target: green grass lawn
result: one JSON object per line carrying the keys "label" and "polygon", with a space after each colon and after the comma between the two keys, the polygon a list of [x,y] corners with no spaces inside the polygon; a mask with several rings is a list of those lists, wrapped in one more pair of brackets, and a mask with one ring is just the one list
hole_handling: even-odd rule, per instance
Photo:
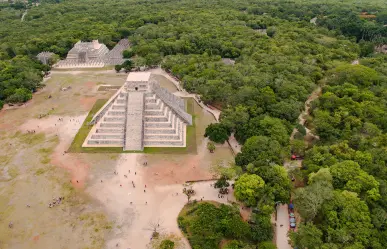
{"label": "green grass lawn", "polygon": [[88,124],[92,119],[96,112],[106,103],[107,99],[101,99],[97,100],[82,125],[75,137],[70,147],[67,151],[71,153],[128,153],[139,152],[155,154],[197,154],[196,135],[196,131],[194,109],[194,101],[191,97],[186,99],[187,112],[193,116],[193,126],[187,126],[186,143],[187,147],[148,147],[144,148],[144,151],[123,151],[123,147],[81,147],[84,141],[88,135],[92,127]]}

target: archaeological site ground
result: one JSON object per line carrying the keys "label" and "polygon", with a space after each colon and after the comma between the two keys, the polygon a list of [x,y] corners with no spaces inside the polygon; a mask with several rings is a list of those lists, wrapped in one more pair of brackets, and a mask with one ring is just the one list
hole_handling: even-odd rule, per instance
{"label": "archaeological site ground", "polygon": [[[215,121],[213,115],[204,110],[191,97],[184,100],[195,125],[187,129],[188,147],[166,148],[145,148],[143,153],[124,153],[122,146],[109,148],[81,147],[93,126],[87,125],[104,104],[124,85],[128,75],[123,73],[117,74],[112,70],[105,71],[53,71],[51,78],[45,81],[46,87],[39,91],[30,102],[1,112],[1,142],[0,162],[7,165],[1,176],[3,181],[14,180],[2,190],[9,194],[1,195],[0,213],[7,219],[1,219],[0,240],[6,248],[101,248],[106,244],[110,248],[118,243],[133,248],[145,248],[152,234],[152,223],[159,222],[162,230],[167,234],[172,233],[182,238],[176,222],[177,216],[186,201],[186,197],[181,193],[184,182],[213,178],[213,165],[227,165],[232,159],[232,154],[228,146],[221,146],[213,153],[208,152],[203,134],[206,126]],[[177,91],[175,85],[161,74],[151,74],[150,78],[172,93]],[[217,199],[217,191],[207,184],[197,185],[197,194]],[[54,198],[64,197],[64,201],[50,208]],[[8,222],[13,222],[13,229],[8,228]]]}

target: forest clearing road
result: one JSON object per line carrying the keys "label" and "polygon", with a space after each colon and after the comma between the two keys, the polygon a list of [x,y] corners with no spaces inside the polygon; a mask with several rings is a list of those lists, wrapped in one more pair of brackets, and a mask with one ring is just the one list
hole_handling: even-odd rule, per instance
{"label": "forest clearing road", "polygon": [[278,249],[292,249],[292,248],[288,241],[289,221],[288,209],[288,205],[286,204],[282,204],[284,205],[278,205],[277,210],[276,232],[276,244]]}

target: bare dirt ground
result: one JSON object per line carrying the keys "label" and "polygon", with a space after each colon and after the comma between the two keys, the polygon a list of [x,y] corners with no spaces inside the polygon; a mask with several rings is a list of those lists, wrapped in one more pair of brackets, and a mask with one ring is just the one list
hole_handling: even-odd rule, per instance
{"label": "bare dirt ground", "polygon": [[[107,98],[114,92],[97,90],[100,84],[122,85],[127,75],[101,71],[91,72],[56,72],[45,82],[47,86],[41,90],[25,105],[0,112],[0,218],[0,248],[116,248],[117,242],[120,248],[142,249],[147,247],[155,223],[160,225],[157,229],[163,233],[173,233],[181,236],[176,220],[178,213],[187,200],[182,193],[183,183],[188,180],[209,179],[213,177],[212,165],[225,165],[233,158],[228,146],[219,146],[213,155],[206,150],[206,140],[203,136],[205,128],[208,124],[215,121],[211,114],[196,106],[198,155],[105,154],[81,154],[65,153],[86,116],[96,99]],[[211,187],[209,181],[193,185],[198,194],[193,198],[227,202],[227,198],[219,200],[216,190]],[[62,203],[52,208],[47,207],[54,197],[66,197]],[[65,91],[60,90],[69,86],[72,88]],[[13,228],[7,227],[11,221]],[[144,161],[148,162],[147,166],[142,165]],[[114,174],[115,169],[119,174]]]}
{"label": "bare dirt ground", "polygon": [[[172,233],[182,236],[177,225],[177,216],[181,209],[187,202],[187,198],[182,192],[183,184],[158,184],[159,178],[155,175],[149,175],[148,172],[154,166],[148,160],[148,166],[144,167],[142,163],[146,160],[142,154],[122,154],[119,158],[115,168],[112,168],[108,174],[104,176],[95,176],[94,183],[87,190],[90,195],[95,196],[107,209],[113,219],[115,226],[111,234],[107,244],[107,248],[112,248],[118,244],[121,248],[145,248],[150,241],[154,229],[162,233]],[[227,203],[227,198],[219,199],[217,190],[210,186],[211,182],[201,182],[192,185],[197,194],[192,199],[216,200],[220,202]],[[173,181],[174,176],[166,176],[168,179]],[[185,247],[189,248],[188,243],[184,240]],[[166,163],[164,167],[170,167]],[[233,198],[231,193],[229,198]],[[176,179],[182,180],[181,177]]]}

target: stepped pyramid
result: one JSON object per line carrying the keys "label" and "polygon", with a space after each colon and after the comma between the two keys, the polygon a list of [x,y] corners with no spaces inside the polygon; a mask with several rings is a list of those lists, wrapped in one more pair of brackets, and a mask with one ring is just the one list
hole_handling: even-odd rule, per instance
{"label": "stepped pyramid", "polygon": [[192,125],[192,116],[185,111],[185,102],[181,99],[160,86],[157,81],[150,81],[150,77],[151,73],[143,72],[130,72],[125,83],[108,101],[94,116],[90,123],[93,127],[82,145],[84,147],[123,147],[123,150],[137,151],[141,151],[146,147],[186,147],[186,125]]}

